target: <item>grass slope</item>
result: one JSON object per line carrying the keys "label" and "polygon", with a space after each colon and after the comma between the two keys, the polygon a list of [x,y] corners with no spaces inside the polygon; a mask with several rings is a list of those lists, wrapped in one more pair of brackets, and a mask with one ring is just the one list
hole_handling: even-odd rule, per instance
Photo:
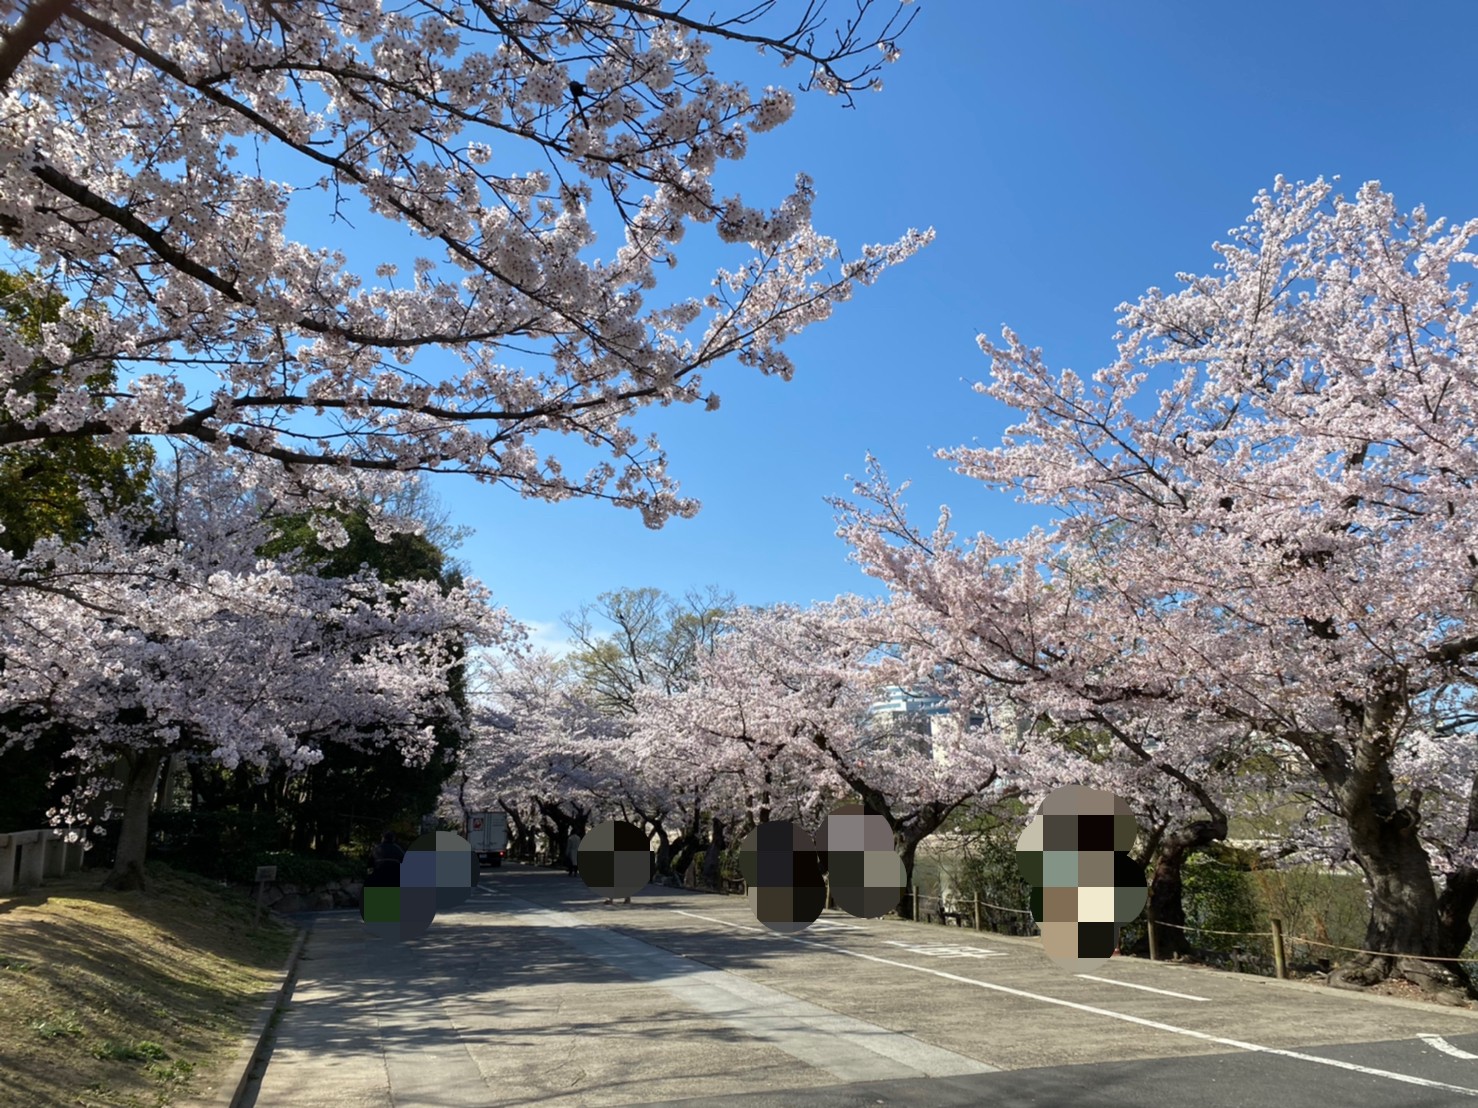
{"label": "grass slope", "polygon": [[26,1108],[178,1105],[212,1093],[227,1076],[226,1071],[264,998],[278,984],[295,932],[266,913],[259,929],[252,930],[252,901],[213,882],[151,863],[145,894],[101,891],[102,873],[94,870],[54,879],[26,894],[0,898],[0,1105]]}

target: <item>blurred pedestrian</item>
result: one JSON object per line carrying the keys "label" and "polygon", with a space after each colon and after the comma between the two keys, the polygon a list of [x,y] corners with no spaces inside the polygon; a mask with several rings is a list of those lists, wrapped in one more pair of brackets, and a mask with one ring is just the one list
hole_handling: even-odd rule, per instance
{"label": "blurred pedestrian", "polygon": [[404,857],[404,851],[397,843],[393,831],[386,830],[381,840],[372,850],[371,855],[374,866],[370,879],[373,885],[382,887],[397,885],[399,878],[399,869]]}
{"label": "blurred pedestrian", "polygon": [[576,832],[572,832],[567,842],[566,857],[567,875],[574,876],[578,869],[578,855],[582,837]]}

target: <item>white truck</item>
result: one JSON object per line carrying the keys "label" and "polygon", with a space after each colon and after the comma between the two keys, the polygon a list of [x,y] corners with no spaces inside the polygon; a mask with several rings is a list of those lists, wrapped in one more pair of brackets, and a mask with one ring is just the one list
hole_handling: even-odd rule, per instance
{"label": "white truck", "polygon": [[467,815],[466,837],[483,865],[500,866],[507,852],[509,838],[506,812],[474,812]]}

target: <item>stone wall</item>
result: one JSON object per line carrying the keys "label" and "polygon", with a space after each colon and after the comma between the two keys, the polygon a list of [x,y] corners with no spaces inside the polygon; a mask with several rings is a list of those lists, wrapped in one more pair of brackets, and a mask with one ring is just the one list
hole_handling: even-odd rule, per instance
{"label": "stone wall", "polygon": [[[270,882],[265,884],[262,895],[262,903],[271,910],[281,912],[322,911],[360,907],[364,880],[356,878],[344,878],[327,884],[309,887],[286,883]],[[256,886],[251,886],[251,896],[256,897]]]}

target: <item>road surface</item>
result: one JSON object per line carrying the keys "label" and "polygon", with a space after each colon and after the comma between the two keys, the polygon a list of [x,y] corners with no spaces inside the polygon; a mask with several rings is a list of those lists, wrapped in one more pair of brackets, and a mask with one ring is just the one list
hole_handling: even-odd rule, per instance
{"label": "road surface", "polygon": [[1124,959],[1091,976],[1070,975],[1047,960],[1037,941],[896,920],[859,920],[833,911],[798,936],[781,936],[758,924],[744,899],[650,887],[628,904],[607,905],[563,872],[514,865],[489,871],[467,905],[440,916],[423,939],[403,944],[367,935],[356,914],[320,914],[265,1072],[247,1100],[266,1108],[488,1108],[703,1104],[748,1108],[1027,1105],[1326,1108],[1420,1108],[1478,1103],[1478,1013],[1361,995],[1321,987]]}

